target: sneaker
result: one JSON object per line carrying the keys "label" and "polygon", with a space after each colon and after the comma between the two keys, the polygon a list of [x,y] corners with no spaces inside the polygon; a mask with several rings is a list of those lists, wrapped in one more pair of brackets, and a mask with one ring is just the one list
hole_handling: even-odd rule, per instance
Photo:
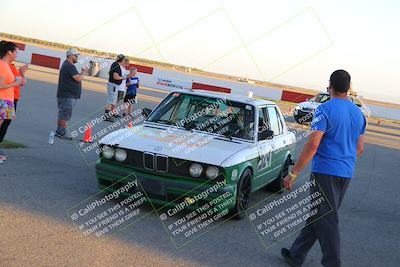
{"label": "sneaker", "polygon": [[8,156],[4,150],[0,150],[0,158],[6,158],[4,159],[8,158]]}
{"label": "sneaker", "polygon": [[282,248],[281,250],[281,254],[284,259],[285,259],[286,263],[287,263],[292,267],[301,267],[301,265],[296,264],[292,258],[290,254],[290,251],[286,248]]}
{"label": "sneaker", "polygon": [[124,116],[118,115],[120,114],[116,114],[112,117],[117,118],[122,118]]}
{"label": "sneaker", "polygon": [[107,117],[105,120],[105,121],[110,122],[114,122],[115,121],[113,117]]}
{"label": "sneaker", "polygon": [[63,135],[58,133],[56,133],[55,136],[61,139],[71,141],[73,140],[73,138],[68,136],[64,134]]}
{"label": "sneaker", "polygon": [[[2,163],[7,160],[7,156],[5,155],[0,154],[0,163]],[[2,153],[1,151],[0,153]]]}

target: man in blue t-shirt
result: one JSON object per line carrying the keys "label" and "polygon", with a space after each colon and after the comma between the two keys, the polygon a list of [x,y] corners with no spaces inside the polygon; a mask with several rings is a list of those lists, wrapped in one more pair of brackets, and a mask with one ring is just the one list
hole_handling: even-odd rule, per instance
{"label": "man in blue t-shirt", "polygon": [[317,187],[309,189],[311,194],[317,191],[326,199],[316,206],[317,215],[310,216],[301,232],[292,245],[290,249],[282,248],[281,254],[291,266],[301,266],[314,243],[318,239],[323,254],[321,262],[324,267],[341,267],[340,254],[340,237],[338,223],[338,211],[353,174],[357,155],[363,154],[364,146],[364,136],[366,124],[366,119],[360,110],[347,96],[351,78],[348,72],[341,70],[337,70],[330,75],[330,84],[328,90],[332,99],[318,107],[315,111],[311,127],[312,131],[310,139],[305,146],[297,162],[284,180],[285,187],[290,191],[300,171],[312,160],[312,169],[311,180],[316,180]]}

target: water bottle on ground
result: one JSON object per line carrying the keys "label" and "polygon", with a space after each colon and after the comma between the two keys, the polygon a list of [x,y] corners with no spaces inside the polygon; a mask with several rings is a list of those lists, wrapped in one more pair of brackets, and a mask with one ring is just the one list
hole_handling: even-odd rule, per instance
{"label": "water bottle on ground", "polygon": [[48,141],[51,146],[54,142],[54,137],[55,135],[53,131],[51,131],[49,135],[49,140]]}

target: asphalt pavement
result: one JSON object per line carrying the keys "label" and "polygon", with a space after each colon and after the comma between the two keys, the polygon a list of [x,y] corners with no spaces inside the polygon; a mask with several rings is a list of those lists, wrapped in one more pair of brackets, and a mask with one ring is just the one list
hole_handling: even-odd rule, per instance
{"label": "asphalt pavement", "polygon": [[[68,212],[71,207],[98,193],[94,167],[84,161],[80,152],[72,142],[56,139],[53,145],[48,144],[49,132],[55,129],[57,113],[56,102],[56,85],[53,78],[39,79],[31,78],[27,86],[23,88],[22,99],[18,106],[17,119],[12,123],[6,139],[25,144],[27,148],[8,151],[9,159],[0,166],[0,266],[69,266],[73,265],[86,266],[287,266],[280,257],[280,248],[291,244],[296,235],[288,236],[267,247],[261,241],[248,219],[227,221],[179,249],[175,247],[157,215],[148,206],[149,216],[117,233],[98,238],[84,236],[73,224]],[[400,234],[398,227],[400,220],[400,169],[399,165],[400,149],[394,145],[390,146],[377,143],[366,143],[365,154],[358,160],[356,172],[341,208],[340,215],[343,266],[398,266],[400,261],[399,247]],[[84,91],[73,113],[71,124],[103,108],[106,96],[100,89],[105,85],[100,82],[99,87]],[[139,99],[140,106],[152,108],[156,105],[156,99],[166,95],[161,92],[143,90]],[[321,251],[316,243],[303,266],[320,266]],[[262,190],[252,196],[251,203],[257,203],[267,197],[278,198]],[[388,140],[398,144],[397,138],[388,136]],[[309,168],[302,175],[307,176]]]}

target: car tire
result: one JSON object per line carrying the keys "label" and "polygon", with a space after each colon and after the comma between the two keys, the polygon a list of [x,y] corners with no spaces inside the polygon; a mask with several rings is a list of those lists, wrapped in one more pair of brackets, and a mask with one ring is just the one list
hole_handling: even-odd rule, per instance
{"label": "car tire", "polygon": [[283,182],[284,178],[288,175],[290,163],[290,159],[288,157],[285,162],[280,172],[276,178],[270,183],[266,186],[266,189],[274,193],[280,192],[284,187]]}
{"label": "car tire", "polygon": [[234,208],[230,210],[228,215],[229,217],[233,217],[238,220],[243,219],[245,216],[245,211],[248,207],[250,199],[251,189],[251,181],[252,173],[250,169],[246,169],[241,176],[241,177],[238,183],[237,190],[236,199]]}

